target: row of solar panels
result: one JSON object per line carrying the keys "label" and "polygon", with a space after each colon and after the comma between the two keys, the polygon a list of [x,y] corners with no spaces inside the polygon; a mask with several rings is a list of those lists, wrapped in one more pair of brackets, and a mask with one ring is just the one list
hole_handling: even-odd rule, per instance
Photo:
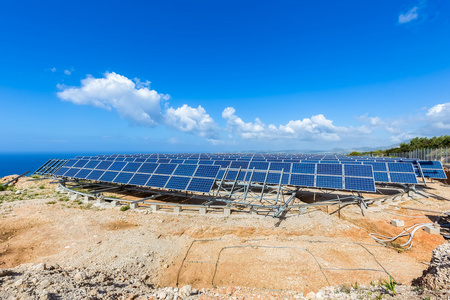
{"label": "row of solar panels", "polygon": [[[358,191],[375,192],[375,184],[371,165],[341,165],[319,164],[296,164],[292,169],[291,173],[267,170],[263,171],[251,170],[222,169],[219,165],[160,164],[154,163],[116,162],[93,160],[70,160],[52,175],[64,177],[144,186],[185,191],[209,192],[215,180],[248,181],[259,183],[294,185],[296,186],[324,188]],[[197,178],[201,180],[202,184],[198,184]]]}
{"label": "row of solar panels", "polygon": [[[116,161],[139,162],[164,163],[185,164],[210,164],[219,165],[223,167],[251,169],[254,167],[258,169],[281,170],[283,167],[287,173],[288,172],[289,164],[296,163],[311,163],[334,164],[371,164],[378,163],[382,164],[388,162],[398,162],[408,165],[412,163],[414,165],[416,176],[421,177],[423,176],[429,178],[446,179],[446,176],[441,164],[439,161],[426,161],[410,160],[398,161],[393,159],[389,160],[360,160],[354,161],[342,160],[336,161],[290,160],[285,160],[281,162],[277,161],[249,161],[245,160],[219,159],[212,159],[214,158],[200,160],[173,158],[174,159],[160,158],[158,159],[154,158],[105,156],[100,158],[102,160]],[[100,159],[97,157],[77,157],[80,159]],[[376,169],[374,166],[374,171],[378,171],[385,172],[389,170],[385,169]],[[387,177],[380,177],[379,182],[392,182],[380,179]],[[410,180],[406,183],[412,183]],[[269,167],[269,163],[273,167]]]}

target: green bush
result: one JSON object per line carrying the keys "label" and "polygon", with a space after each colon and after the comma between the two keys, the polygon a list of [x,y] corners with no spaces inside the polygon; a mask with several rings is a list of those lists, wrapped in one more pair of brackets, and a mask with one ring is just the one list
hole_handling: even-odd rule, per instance
{"label": "green bush", "polygon": [[124,206],[123,205],[120,209],[120,211],[126,211],[130,209],[130,206],[128,205]]}

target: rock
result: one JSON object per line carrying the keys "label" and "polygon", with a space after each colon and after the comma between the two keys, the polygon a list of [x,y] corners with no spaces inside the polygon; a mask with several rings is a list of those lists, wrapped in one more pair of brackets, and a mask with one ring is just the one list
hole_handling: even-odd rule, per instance
{"label": "rock", "polygon": [[181,288],[180,289],[178,295],[179,293],[179,295],[182,299],[186,298],[190,296],[192,292],[192,287],[190,285],[186,285]]}
{"label": "rock", "polygon": [[428,269],[424,271],[422,277],[415,280],[415,284],[416,283],[428,289],[436,290],[447,289],[450,285],[450,243],[446,243],[439,246],[432,252],[432,257]]}
{"label": "rock", "polygon": [[43,279],[45,280],[41,281],[41,283],[40,283],[43,288],[45,288],[51,285],[51,282],[47,279]]}
{"label": "rock", "polygon": [[23,283],[23,279],[18,279],[18,280],[14,282],[14,286],[17,287],[21,286]]}
{"label": "rock", "polygon": [[17,190],[15,193],[15,195],[20,195],[22,192],[22,190]]}
{"label": "rock", "polygon": [[306,299],[314,299],[316,295],[314,292],[311,292],[306,295]]}
{"label": "rock", "polygon": [[85,272],[77,272],[74,276],[73,278],[78,281],[82,281],[83,280],[87,278],[85,277],[87,277]]}
{"label": "rock", "polygon": [[9,269],[0,269],[0,277],[6,276],[10,274],[11,274],[11,270]]}
{"label": "rock", "polygon": [[40,263],[36,265],[35,264],[34,269],[36,271],[43,271],[47,269],[47,267],[45,263]]}
{"label": "rock", "polygon": [[163,291],[162,291],[158,293],[157,296],[158,299],[165,299],[167,297],[167,293]]}

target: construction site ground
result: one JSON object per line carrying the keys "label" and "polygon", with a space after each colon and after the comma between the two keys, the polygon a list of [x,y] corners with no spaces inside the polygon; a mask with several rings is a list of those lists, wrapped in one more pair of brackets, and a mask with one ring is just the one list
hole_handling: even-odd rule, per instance
{"label": "construction site ground", "polygon": [[[120,211],[120,207],[70,200],[66,193],[55,192],[56,183],[51,180],[37,180],[23,177],[9,190],[0,192],[0,269],[12,268],[29,263],[57,264],[63,268],[97,268],[110,272],[123,268],[155,287],[181,287],[189,285],[198,290],[200,297],[221,297],[252,298],[256,295],[263,298],[293,297],[297,295],[311,295],[329,287],[373,286],[389,279],[389,274],[399,283],[409,286],[413,280],[421,276],[431,258],[431,251],[447,241],[440,235],[430,234],[422,230],[415,232],[412,249],[404,250],[399,246],[408,238],[400,238],[389,248],[376,243],[368,233],[395,236],[405,228],[390,225],[392,219],[403,220],[406,228],[418,223],[436,222],[440,214],[409,209],[413,208],[442,212],[450,212],[450,186],[440,182],[429,183],[427,188],[419,189],[430,198],[420,196],[416,199],[386,203],[380,206],[370,206],[362,215],[361,208],[355,205],[346,206],[337,212],[338,206],[309,208],[304,214],[287,215],[286,219],[235,213],[228,217],[221,215],[179,214],[141,210]],[[0,183],[13,178],[9,176],[2,179]]]}

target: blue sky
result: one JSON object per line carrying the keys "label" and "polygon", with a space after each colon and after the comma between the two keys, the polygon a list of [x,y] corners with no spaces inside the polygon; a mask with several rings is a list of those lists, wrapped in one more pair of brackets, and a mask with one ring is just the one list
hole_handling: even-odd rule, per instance
{"label": "blue sky", "polygon": [[336,148],[373,147],[389,146],[416,136],[432,136],[450,133],[450,1],[167,1],[6,1],[0,4],[0,120],[3,136],[0,152],[212,152],[258,150],[328,150]]}

